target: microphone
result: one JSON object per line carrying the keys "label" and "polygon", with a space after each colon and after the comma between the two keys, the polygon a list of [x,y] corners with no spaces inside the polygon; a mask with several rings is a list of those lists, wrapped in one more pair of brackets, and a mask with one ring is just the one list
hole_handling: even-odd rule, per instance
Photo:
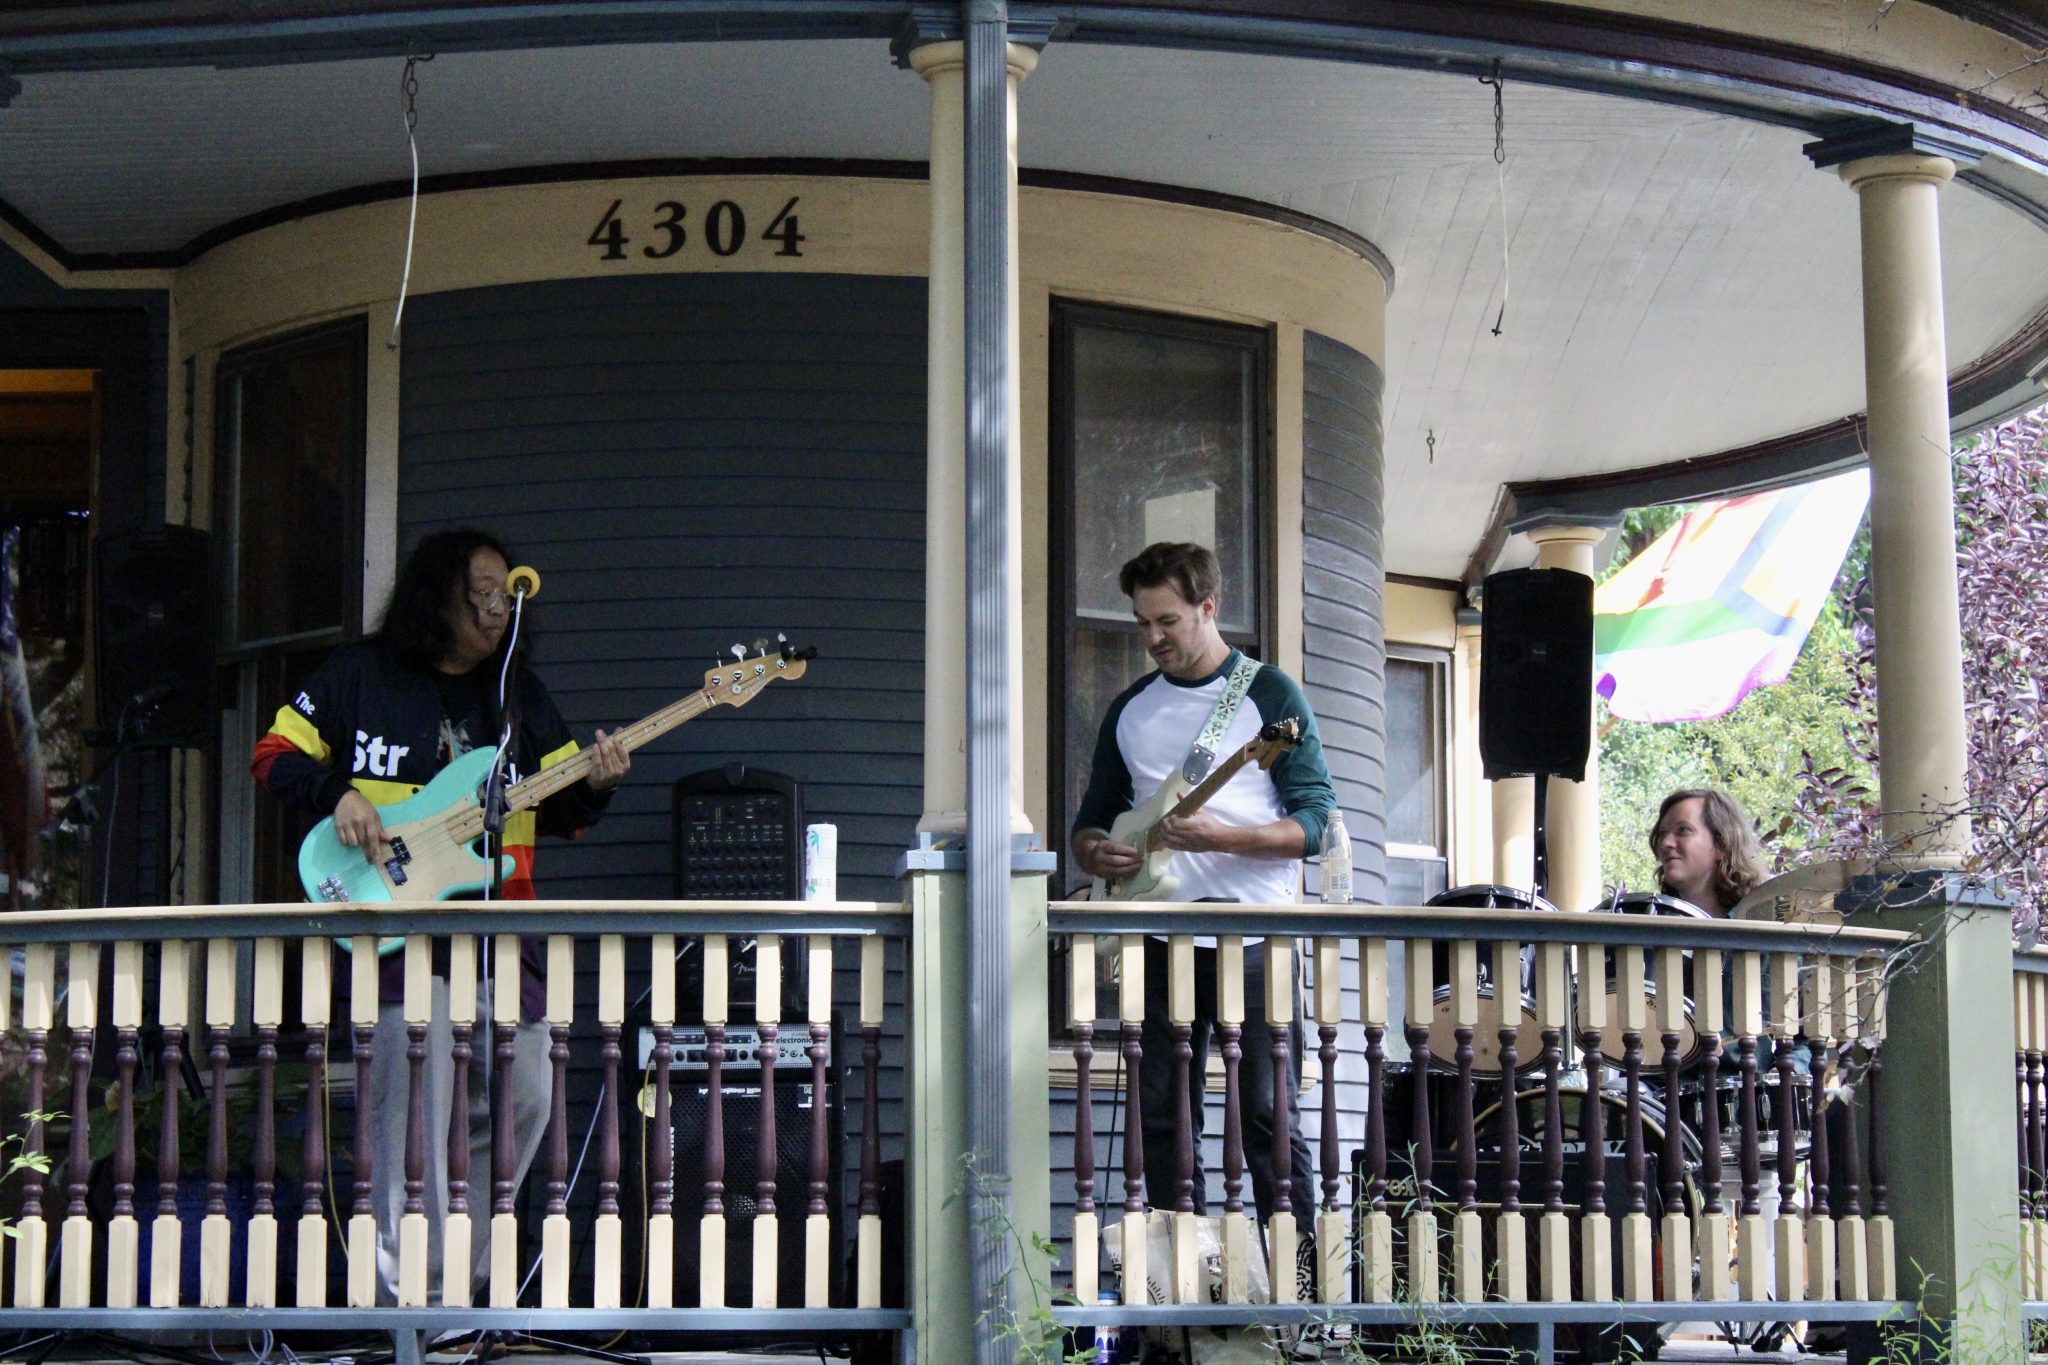
{"label": "microphone", "polygon": [[516,597],[522,596],[528,599],[537,598],[540,594],[541,578],[533,568],[525,566],[511,568],[506,577],[506,591]]}

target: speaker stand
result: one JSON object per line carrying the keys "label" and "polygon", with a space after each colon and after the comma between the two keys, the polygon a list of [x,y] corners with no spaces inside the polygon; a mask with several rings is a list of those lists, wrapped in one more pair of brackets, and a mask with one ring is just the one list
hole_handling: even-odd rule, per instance
{"label": "speaker stand", "polygon": [[1533,892],[1539,899],[1548,900],[1547,808],[1549,773],[1539,772],[1533,774]]}

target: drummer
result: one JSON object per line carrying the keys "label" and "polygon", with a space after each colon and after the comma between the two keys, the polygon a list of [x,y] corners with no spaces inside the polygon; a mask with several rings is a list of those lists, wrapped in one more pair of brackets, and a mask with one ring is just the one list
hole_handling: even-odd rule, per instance
{"label": "drummer", "polygon": [[1664,799],[1648,841],[1657,863],[1661,890],[1717,916],[1724,916],[1766,877],[1760,842],[1751,821],[1734,797],[1719,788],[1691,788],[1674,791]]}

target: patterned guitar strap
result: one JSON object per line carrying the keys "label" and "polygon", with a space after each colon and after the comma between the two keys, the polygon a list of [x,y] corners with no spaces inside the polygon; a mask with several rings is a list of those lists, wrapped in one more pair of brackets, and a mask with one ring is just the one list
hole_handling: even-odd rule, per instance
{"label": "patterned guitar strap", "polygon": [[1239,659],[1202,728],[1184,759],[1182,770],[1183,779],[1190,785],[1199,783],[1206,777],[1260,666],[1260,662],[1240,653]]}

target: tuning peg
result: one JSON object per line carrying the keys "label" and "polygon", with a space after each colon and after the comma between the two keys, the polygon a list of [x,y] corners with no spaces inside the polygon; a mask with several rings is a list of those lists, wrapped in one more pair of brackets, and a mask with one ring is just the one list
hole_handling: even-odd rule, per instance
{"label": "tuning peg", "polygon": [[752,649],[757,657],[765,656],[767,652],[767,641],[763,638],[757,638],[752,645]]}
{"label": "tuning peg", "polygon": [[746,657],[744,644],[736,642],[729,648],[736,660],[743,661]]}

